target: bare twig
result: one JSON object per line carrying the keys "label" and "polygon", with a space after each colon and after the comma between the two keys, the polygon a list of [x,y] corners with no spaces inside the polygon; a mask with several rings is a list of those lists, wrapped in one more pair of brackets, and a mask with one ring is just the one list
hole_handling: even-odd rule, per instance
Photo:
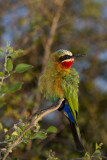
{"label": "bare twig", "polygon": [[61,99],[58,105],[53,108],[48,110],[48,111],[45,112],[40,114],[38,117],[39,118],[37,118],[31,123],[30,124],[26,129],[25,127],[25,129],[21,134],[13,143],[8,149],[6,153],[3,158],[3,160],[5,160],[7,157],[10,151],[17,145],[19,141],[22,137],[27,131],[35,126],[36,126],[36,125],[40,119],[52,112],[58,109],[62,103],[64,99]]}
{"label": "bare twig", "polygon": [[58,24],[58,23],[61,13],[64,2],[64,0],[58,0],[57,5],[58,5],[55,16],[54,16],[50,30],[49,36],[48,36],[46,44],[44,50],[45,50],[44,53],[43,63],[42,67],[42,71],[44,71],[44,69],[47,63],[49,56],[51,47],[53,42],[54,36],[55,35]]}

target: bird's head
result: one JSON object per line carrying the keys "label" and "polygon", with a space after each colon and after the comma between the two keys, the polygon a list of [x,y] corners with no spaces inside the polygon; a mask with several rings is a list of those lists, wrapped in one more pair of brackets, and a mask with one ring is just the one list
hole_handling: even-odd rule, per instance
{"label": "bird's head", "polygon": [[72,54],[72,52],[62,49],[58,50],[51,55],[52,61],[55,62],[59,63],[60,65],[61,67],[62,65],[62,68],[70,69],[70,68],[74,61],[76,57],[80,57],[84,55],[82,54]]}

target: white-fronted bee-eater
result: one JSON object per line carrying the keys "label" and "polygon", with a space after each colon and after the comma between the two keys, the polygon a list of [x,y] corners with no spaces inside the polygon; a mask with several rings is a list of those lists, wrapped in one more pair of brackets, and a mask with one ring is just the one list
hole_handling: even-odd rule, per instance
{"label": "white-fronted bee-eater", "polygon": [[78,124],[78,90],[79,76],[75,69],[71,67],[76,57],[84,56],[81,54],[73,54],[69,51],[61,49],[51,54],[48,63],[44,72],[40,78],[39,81],[39,85],[41,93],[45,96],[46,99],[54,103],[58,102],[61,98],[64,98],[64,100],[62,104],[59,109],[59,111],[62,111],[63,110],[66,116],[69,120],[71,125],[72,134],[78,151],[84,151],[84,148],[81,139]]}

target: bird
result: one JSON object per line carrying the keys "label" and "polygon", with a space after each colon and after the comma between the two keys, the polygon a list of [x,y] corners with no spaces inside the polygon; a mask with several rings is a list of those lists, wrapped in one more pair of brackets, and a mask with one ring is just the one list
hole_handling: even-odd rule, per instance
{"label": "bird", "polygon": [[65,115],[68,119],[70,123],[71,127],[71,129],[75,144],[78,151],[82,152],[84,151],[84,147],[81,139],[80,132],[78,124],[78,92],[79,76],[78,72],[73,68],[71,67],[77,57],[83,56],[83,54],[72,54],[72,52],[62,49],[60,49],[51,54],[45,69],[42,75],[40,76],[39,81],[39,88],[40,92],[44,95],[45,98],[53,103],[55,103],[59,102],[60,99],[64,98],[64,100],[58,110],[61,111],[63,111]]}

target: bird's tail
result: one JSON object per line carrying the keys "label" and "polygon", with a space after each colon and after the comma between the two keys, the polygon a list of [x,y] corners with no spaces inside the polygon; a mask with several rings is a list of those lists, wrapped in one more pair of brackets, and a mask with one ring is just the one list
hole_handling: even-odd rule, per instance
{"label": "bird's tail", "polygon": [[79,127],[77,126],[76,125],[76,124],[70,121],[71,128],[73,137],[76,145],[77,150],[81,152],[85,151],[84,147],[82,143],[79,131]]}
{"label": "bird's tail", "polygon": [[70,122],[72,133],[76,146],[77,150],[81,152],[85,151],[84,147],[81,140],[79,128],[77,124],[76,124],[71,112],[70,108],[68,104],[65,104],[65,100],[59,109],[58,108],[59,111],[64,110],[64,113],[66,117],[67,117]]}

